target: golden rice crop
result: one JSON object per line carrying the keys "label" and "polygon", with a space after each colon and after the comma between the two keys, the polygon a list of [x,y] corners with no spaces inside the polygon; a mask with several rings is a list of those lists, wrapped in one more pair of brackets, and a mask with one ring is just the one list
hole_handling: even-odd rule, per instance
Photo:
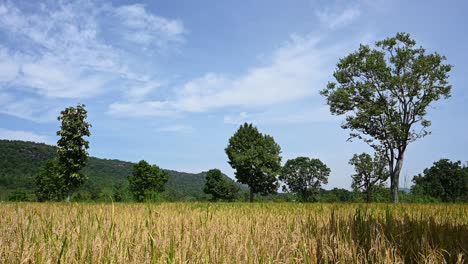
{"label": "golden rice crop", "polygon": [[370,262],[377,263],[462,263],[468,260],[468,205],[408,205],[374,204],[370,205],[350,204],[238,203],[185,203],[129,204],[42,203],[0,203],[0,262],[5,263],[366,263]]}

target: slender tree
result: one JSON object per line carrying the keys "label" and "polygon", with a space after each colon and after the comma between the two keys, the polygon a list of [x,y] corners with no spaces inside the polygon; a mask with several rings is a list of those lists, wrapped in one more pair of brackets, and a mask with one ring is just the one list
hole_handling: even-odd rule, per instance
{"label": "slender tree", "polygon": [[134,165],[132,174],[128,176],[129,184],[129,188],[134,198],[138,202],[142,202],[149,198],[153,193],[160,193],[164,191],[165,185],[168,180],[168,173],[157,166],[148,164],[146,161],[142,160]]}
{"label": "slender tree", "polygon": [[235,176],[238,182],[249,185],[250,193],[249,201],[253,203],[254,194],[259,193],[263,195],[277,192],[278,186],[277,176],[281,169],[281,151],[280,147],[271,136],[262,134],[251,124],[244,123],[229,140],[229,144],[225,150],[229,159],[229,163],[235,171]]}
{"label": "slender tree", "polygon": [[303,202],[307,202],[312,200],[312,199],[320,190],[321,185],[327,183],[329,175],[331,171],[323,162],[318,159],[313,159],[306,157],[297,157],[297,158],[288,160],[282,169],[282,172],[278,178],[285,183],[282,190],[293,192],[298,194]]}
{"label": "slender tree", "polygon": [[85,166],[88,159],[89,142],[83,138],[87,136],[88,138],[91,134],[89,129],[92,125],[86,122],[87,112],[84,104],[80,104],[75,107],[69,107],[62,111],[58,119],[61,123],[61,127],[57,134],[60,138],[57,143],[58,164],[59,164],[61,171],[61,176],[63,179],[64,189],[67,194],[67,201],[70,200],[71,193],[77,189],[80,185],[84,183],[87,178],[84,174],[81,173],[81,169]]}
{"label": "slender tree", "polygon": [[364,153],[360,154],[354,154],[349,163],[349,164],[354,166],[355,173],[352,177],[352,184],[351,186],[355,191],[365,193],[365,199],[367,203],[371,202],[373,197],[373,192],[379,188],[383,187],[385,182],[388,178],[388,173],[386,161],[382,155],[375,153],[373,158],[368,153]]}
{"label": "slender tree", "polygon": [[224,178],[220,170],[218,169],[212,169],[207,172],[206,177],[206,182],[203,191],[207,194],[211,195],[211,200],[214,201],[222,200],[227,201],[232,201],[236,198],[239,188],[235,183]]}
{"label": "slender tree", "polygon": [[436,53],[429,54],[421,47],[416,47],[416,43],[408,34],[399,33],[394,37],[376,42],[376,48],[372,48],[366,45],[361,45],[357,51],[340,60],[334,73],[335,82],[330,82],[327,87],[321,92],[326,98],[332,114],[341,115],[346,115],[345,121],[342,128],[351,130],[350,139],[355,138],[363,140],[378,151],[385,151],[385,156],[389,169],[393,202],[398,202],[399,178],[408,144],[429,134],[428,128],[431,123],[426,117],[427,109],[433,102],[450,96],[451,86],[448,82],[449,73],[453,66],[444,63],[446,58]]}

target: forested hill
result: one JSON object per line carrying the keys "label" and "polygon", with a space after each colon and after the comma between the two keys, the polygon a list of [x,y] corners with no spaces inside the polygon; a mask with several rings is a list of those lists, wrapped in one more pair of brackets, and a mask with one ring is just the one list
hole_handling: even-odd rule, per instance
{"label": "forested hill", "polygon": [[[8,194],[15,190],[23,190],[32,193],[34,189],[34,178],[41,166],[49,159],[54,158],[56,151],[56,147],[40,143],[18,141],[0,140],[0,200],[5,200]],[[91,157],[83,172],[90,178],[86,183],[78,192],[82,199],[97,200],[104,200],[108,197],[112,196],[112,192],[119,191],[124,192],[127,182],[127,176],[132,173],[133,163],[124,161],[117,160],[103,159]],[[204,197],[203,188],[205,181],[205,173],[194,174],[167,170],[169,178],[164,195],[167,199],[182,200],[199,199]]]}

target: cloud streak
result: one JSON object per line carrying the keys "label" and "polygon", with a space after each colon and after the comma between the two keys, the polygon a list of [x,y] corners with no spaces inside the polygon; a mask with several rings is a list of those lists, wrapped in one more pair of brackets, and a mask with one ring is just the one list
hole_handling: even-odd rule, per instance
{"label": "cloud streak", "polygon": [[48,138],[47,136],[37,134],[32,132],[26,131],[15,130],[11,130],[0,128],[0,139],[14,140],[31,141],[31,142],[44,143],[51,144],[51,142]]}
{"label": "cloud streak", "polygon": [[159,116],[187,113],[196,113],[231,107],[240,107],[248,109],[256,109],[260,107],[270,106],[295,101],[311,96],[316,95],[318,90],[326,85],[326,80],[342,47],[338,46],[322,46],[319,39],[311,37],[301,37],[293,35],[286,43],[272,53],[269,63],[251,68],[244,74],[233,78],[221,73],[209,73],[189,81],[179,87],[175,87],[172,99],[163,101],[117,102],[110,105],[109,113],[118,116]]}
{"label": "cloud streak", "polygon": [[115,8],[114,13],[120,19],[124,29],[122,32],[124,37],[128,40],[134,43],[148,45],[155,44],[161,46],[165,45],[168,42],[183,42],[186,30],[182,22],[179,20],[168,19],[163,17],[154,15],[148,12],[143,4],[134,4],[130,5],[126,5]]}
{"label": "cloud streak", "polygon": [[[92,97],[107,92],[111,82],[118,80],[137,81],[152,79],[147,76],[131,70],[122,57],[125,52],[106,43],[101,36],[103,29],[100,24],[99,16],[117,16],[115,25],[120,26],[118,31],[125,35],[128,40],[133,42],[137,40],[136,35],[142,36],[146,34],[147,44],[154,41],[162,44],[175,41],[179,42],[183,39],[182,35],[185,31],[181,22],[153,15],[146,10],[143,5],[134,5],[114,7],[110,5],[101,6],[94,2],[81,1],[74,3],[65,4],[61,2],[53,8],[48,6],[40,8],[33,14],[22,10],[18,7],[8,2],[0,3],[0,30],[7,34],[10,41],[27,43],[14,49],[10,49],[0,44],[0,82],[8,82],[43,96],[62,98],[83,98]],[[129,34],[136,34],[132,38]]]}
{"label": "cloud streak", "polygon": [[333,8],[326,8],[321,10],[317,10],[315,13],[321,24],[322,24],[331,29],[334,29],[346,26],[350,24],[358,18],[361,14],[360,6],[356,5],[350,6],[344,8],[336,6]]}

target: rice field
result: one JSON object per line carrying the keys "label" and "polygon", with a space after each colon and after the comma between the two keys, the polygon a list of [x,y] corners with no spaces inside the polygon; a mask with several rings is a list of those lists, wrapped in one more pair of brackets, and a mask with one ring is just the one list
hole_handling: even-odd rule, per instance
{"label": "rice field", "polygon": [[444,205],[336,204],[260,203],[256,204],[234,203],[180,203],[134,204],[36,203],[0,203],[0,263],[7,263],[369,263],[468,263],[468,205]]}

